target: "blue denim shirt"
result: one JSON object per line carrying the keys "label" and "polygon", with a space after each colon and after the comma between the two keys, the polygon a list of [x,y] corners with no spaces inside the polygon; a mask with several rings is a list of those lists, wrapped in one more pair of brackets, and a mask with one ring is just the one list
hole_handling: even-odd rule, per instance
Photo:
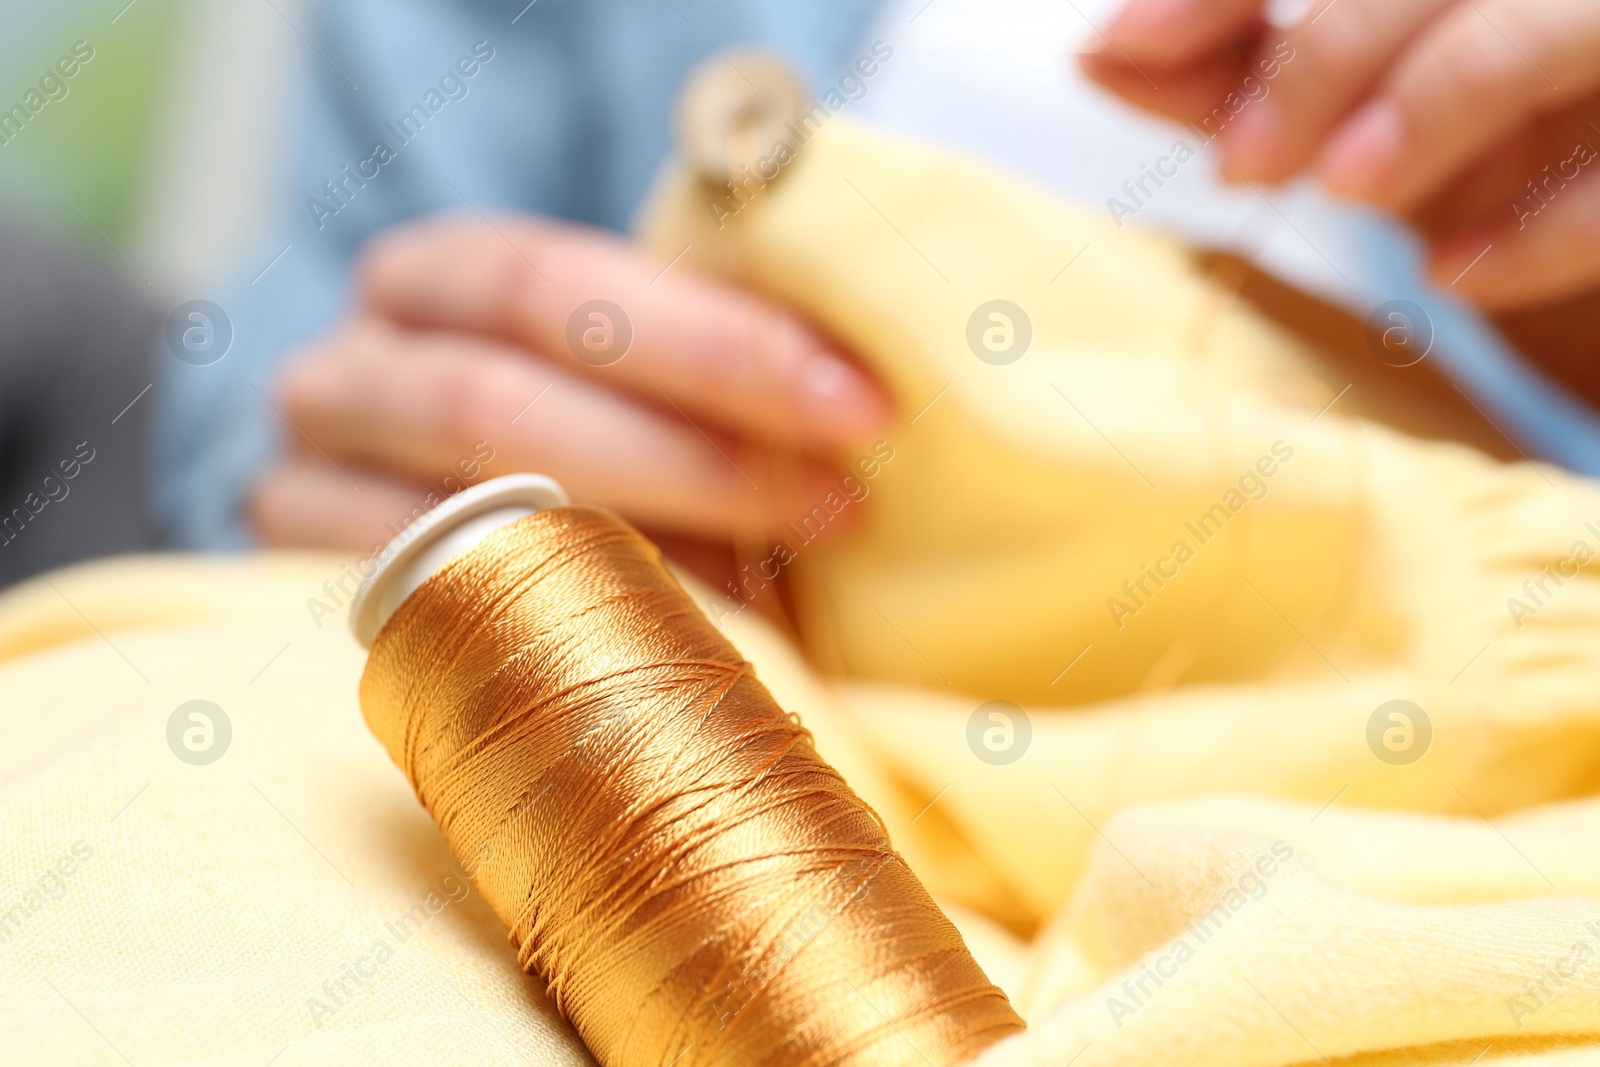
{"label": "blue denim shirt", "polygon": [[154,491],[165,538],[175,546],[217,549],[249,544],[240,508],[248,486],[280,447],[278,421],[270,405],[276,368],[288,350],[332,325],[347,300],[351,259],[366,239],[400,220],[440,210],[524,210],[622,230],[671,148],[669,113],[683,75],[712,50],[753,43],[783,50],[816,86],[834,82],[868,28],[875,0],[591,0],[329,0],[319,6],[312,42],[299,58],[305,95],[293,121],[293,154],[278,182],[280,205],[263,227],[265,238],[231,290],[210,297],[232,324],[232,346],[215,363],[160,354]]}

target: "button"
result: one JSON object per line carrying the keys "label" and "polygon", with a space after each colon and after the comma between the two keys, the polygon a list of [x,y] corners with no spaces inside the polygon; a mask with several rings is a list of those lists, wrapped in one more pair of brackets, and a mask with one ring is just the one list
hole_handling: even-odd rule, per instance
{"label": "button", "polygon": [[791,127],[805,111],[805,91],[803,79],[786,59],[772,52],[752,49],[736,49],[713,53],[695,67],[685,79],[677,104],[678,152],[703,179],[720,187],[748,172],[756,175],[761,161],[771,157],[779,143],[794,147]]}

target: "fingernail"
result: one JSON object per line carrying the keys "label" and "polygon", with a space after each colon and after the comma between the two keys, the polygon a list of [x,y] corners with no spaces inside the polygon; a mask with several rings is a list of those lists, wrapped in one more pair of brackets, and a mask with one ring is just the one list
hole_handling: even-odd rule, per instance
{"label": "fingernail", "polygon": [[1225,181],[1268,180],[1277,177],[1272,171],[1281,144],[1280,131],[1275,106],[1267,100],[1248,105],[1222,132],[1223,157],[1221,176]]}
{"label": "fingernail", "polygon": [[1369,103],[1343,124],[1321,152],[1316,169],[1324,188],[1333,196],[1364,200],[1379,199],[1403,153],[1405,145],[1405,127],[1399,111],[1387,101],[1378,100]]}
{"label": "fingernail", "polygon": [[878,391],[861,371],[835,356],[821,352],[809,358],[802,371],[801,386],[807,412],[828,425],[848,434],[870,432],[880,427],[887,419],[887,412]]}
{"label": "fingernail", "polygon": [[1149,43],[1162,43],[1160,39],[1184,32],[1184,18],[1190,7],[1190,0],[1131,0],[1113,20],[1109,28],[1111,38],[1126,42]]}

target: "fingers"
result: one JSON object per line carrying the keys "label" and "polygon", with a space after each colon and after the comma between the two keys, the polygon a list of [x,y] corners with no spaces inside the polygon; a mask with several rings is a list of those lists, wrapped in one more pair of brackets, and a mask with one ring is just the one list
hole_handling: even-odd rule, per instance
{"label": "fingers", "polygon": [[[1197,105],[1217,118],[1226,179],[1277,182],[1313,164],[1330,192],[1405,213],[1438,194],[1451,180],[1533,119],[1592,94],[1600,83],[1600,6],[1589,0],[1346,0],[1312,5],[1300,21],[1280,33],[1249,25],[1261,5],[1241,0],[1134,0],[1108,31],[1109,45],[1083,60],[1088,75],[1142,107],[1195,122]],[[1259,39],[1254,60],[1233,64],[1228,58],[1253,34]],[[1259,64],[1275,58],[1280,68],[1269,76]],[[1250,103],[1221,110],[1230,95]]]}
{"label": "fingers", "polygon": [[1426,199],[1463,168],[1533,118],[1592,93],[1600,81],[1600,6],[1585,0],[1474,0],[1451,7],[1397,60],[1378,93],[1342,123],[1322,151],[1317,167],[1324,184],[1334,193],[1402,212]]}
{"label": "fingers", "polygon": [[318,456],[301,454],[269,471],[254,487],[247,503],[249,521],[262,541],[269,546],[292,546],[367,551],[392,539],[405,521],[426,508],[428,489],[368,470],[358,471],[360,491],[354,491],[341,473]]}
{"label": "fingers", "polygon": [[[687,267],[647,262],[623,241],[600,232],[509,218],[490,225],[476,220],[443,220],[397,229],[370,247],[362,271],[362,295],[368,309],[415,326],[486,333],[513,340],[580,375],[597,379],[657,404],[664,394],[688,413],[762,440],[791,442],[795,447],[837,450],[875,436],[891,415],[887,397],[876,383],[797,317],[731,286],[695,275]],[[583,307],[602,299],[619,309]]]}
{"label": "fingers", "polygon": [[1194,64],[1234,41],[1260,33],[1265,0],[1130,0],[1106,29],[1104,50],[1131,64],[1170,70]]}
{"label": "fingers", "polygon": [[1223,177],[1237,181],[1281,181],[1309,164],[1327,133],[1373,85],[1409,39],[1451,0],[1344,0],[1313,5],[1296,25],[1274,31],[1259,16],[1260,3],[1204,4],[1173,0],[1160,6],[1163,16],[1139,19],[1151,35],[1164,25],[1165,43],[1120,30],[1123,20],[1144,11],[1147,5],[1131,3],[1109,32],[1110,44],[1083,61],[1089,75],[1137,105],[1156,112],[1204,124],[1208,136],[1221,135]]}
{"label": "fingers", "polygon": [[1255,49],[1255,41],[1241,40],[1180,69],[1158,70],[1135,66],[1118,53],[1109,49],[1080,55],[1080,65],[1086,76],[1130,103],[1147,111],[1185,122],[1199,122],[1241,84],[1248,63]]}
{"label": "fingers", "polygon": [[[1554,182],[1547,178],[1542,186],[1542,198],[1524,198],[1520,217],[1445,237],[1431,252],[1428,271],[1436,281],[1455,288],[1484,307],[1496,311],[1510,311],[1576,294],[1600,283],[1600,181],[1565,181],[1562,171],[1584,178],[1575,157],[1557,163]],[[1587,157],[1591,166],[1600,166],[1591,148]]]}
{"label": "fingers", "polygon": [[797,458],[775,469],[765,456],[744,451],[734,439],[667,406],[649,406],[499,342],[458,335],[415,333],[368,321],[288,367],[283,383],[283,406],[304,448],[333,469],[346,463],[379,469],[422,483],[435,483],[467,457],[478,458],[484,476],[530,470],[547,473],[561,481],[576,500],[610,506],[637,523],[722,541],[736,532],[765,532],[776,528],[829,482],[829,468]]}
{"label": "fingers", "polygon": [[[1275,182],[1284,180],[1309,165],[1332,128],[1367,94],[1406,45],[1443,8],[1456,0],[1342,0],[1314,5],[1304,18],[1283,32],[1267,34],[1259,47],[1257,68],[1243,72],[1260,82],[1259,99],[1241,111],[1222,133],[1224,179]],[[1271,68],[1259,65],[1276,61]]]}

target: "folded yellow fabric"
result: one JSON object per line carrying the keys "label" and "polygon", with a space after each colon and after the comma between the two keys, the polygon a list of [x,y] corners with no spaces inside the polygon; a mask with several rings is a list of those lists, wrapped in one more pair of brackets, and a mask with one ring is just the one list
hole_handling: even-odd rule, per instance
{"label": "folded yellow fabric", "polygon": [[[649,244],[799,307],[881,372],[903,412],[857,534],[790,545],[802,636],[813,660],[842,667],[842,695],[899,790],[890,825],[935,889],[1023,931],[1052,920],[1026,1004],[1033,1020],[1075,995],[1027,1041],[1040,1062],[1067,1062],[1109,1014],[1103,988],[1173,932],[1159,926],[1106,951],[1107,928],[1149,924],[1147,893],[1094,894],[1119,852],[1144,853],[1161,822],[1116,818],[1128,806],[1218,792],[1263,795],[1308,804],[1302,816],[1369,841],[1368,823],[1344,823],[1346,808],[1399,809],[1467,818],[1484,833],[1463,847],[1454,821],[1413,823],[1428,865],[1404,864],[1351,890],[1422,904],[1570,897],[1487,912],[1428,911],[1412,946],[1437,958],[1427,969],[1384,955],[1395,927],[1381,907],[1325,922],[1319,876],[1290,881],[1256,922],[1282,912],[1296,936],[1275,972],[1244,959],[1266,996],[1292,997],[1290,976],[1319,969],[1318,994],[1284,1010],[1335,1056],[1505,1035],[1506,1001],[1544,966],[1569,913],[1595,913],[1591,878],[1552,871],[1559,848],[1535,858],[1550,877],[1529,880],[1533,851],[1503,812],[1595,792],[1600,776],[1600,586],[1589,564],[1600,551],[1600,495],[1592,483],[1527,463],[1502,465],[1461,446],[1421,442],[1345,414],[1307,369],[1312,355],[1231,300],[1174,244],[1106,221],[980,165],[834,120],[731,219],[706,208],[715,194],[680,174],[664,180],[644,221]],[[1281,1063],[1318,1058],[1279,1017],[1191,975],[1195,997],[1166,996],[1135,1027],[1156,1045],[1096,1041],[1095,1063],[1198,1059],[1177,1033],[1223,1042],[1222,1061]],[[1225,881],[1232,861],[1182,852],[1156,864],[1139,886],[1164,899]],[[987,700],[1015,701],[1032,739],[1002,766],[977,759]],[[1555,1032],[1594,1033],[1593,991],[1537,1013]],[[1482,939],[1481,921],[1502,932],[1483,948],[1508,969],[1480,969],[1457,943]],[[1592,816],[1579,812],[1564,848],[1593,854]],[[1249,842],[1218,831],[1218,857],[1249,852]],[[1384,1002],[1372,994],[1404,987],[1417,995]],[[1458,1049],[1402,1054],[1448,1062]]]}
{"label": "folded yellow fabric", "polygon": [[[974,164],[866,132],[837,117],[809,142],[772,188],[718,231],[702,190],[680,179],[661,188],[648,240],[800,306],[885,374],[903,411],[902,425],[857,473],[869,496],[855,537],[797,537],[791,553],[806,657],[737,603],[695,592],[784,705],[802,712],[823,753],[886,818],[896,841],[1033,1027],[983,1057],[991,1065],[1600,1063],[1600,802],[1590,801],[1600,777],[1600,593],[1587,564],[1600,543],[1600,496],[1588,482],[1349,420],[1305,371],[1313,355],[1250,315],[1194,270],[1183,249],[1095,218]],[[515,966],[501,934],[361,720],[354,694],[361,657],[341,625],[305,610],[338,561],[270,556],[244,563],[149,559],[76,568],[0,599],[0,865],[0,1045],[26,1062],[131,1062],[475,1062],[487,1058],[582,1064],[587,1055]],[[227,753],[203,767],[181,760],[167,733],[178,706],[199,698],[225,709],[233,728]]]}
{"label": "folded yellow fabric", "polygon": [[[1039,943],[1032,1032],[981,1061],[986,1064],[1055,1063],[1126,1064],[1268,1065],[1333,1060],[1343,1063],[1594,1063],[1600,1056],[1593,1041],[1600,991],[1600,870],[1594,859],[1600,803],[1557,806],[1495,822],[1315,809],[1255,800],[1209,799],[1127,810],[1109,822],[1071,907]],[[1096,989],[1049,1009],[1052,979],[1071,985],[1075,966],[1108,976]]]}

